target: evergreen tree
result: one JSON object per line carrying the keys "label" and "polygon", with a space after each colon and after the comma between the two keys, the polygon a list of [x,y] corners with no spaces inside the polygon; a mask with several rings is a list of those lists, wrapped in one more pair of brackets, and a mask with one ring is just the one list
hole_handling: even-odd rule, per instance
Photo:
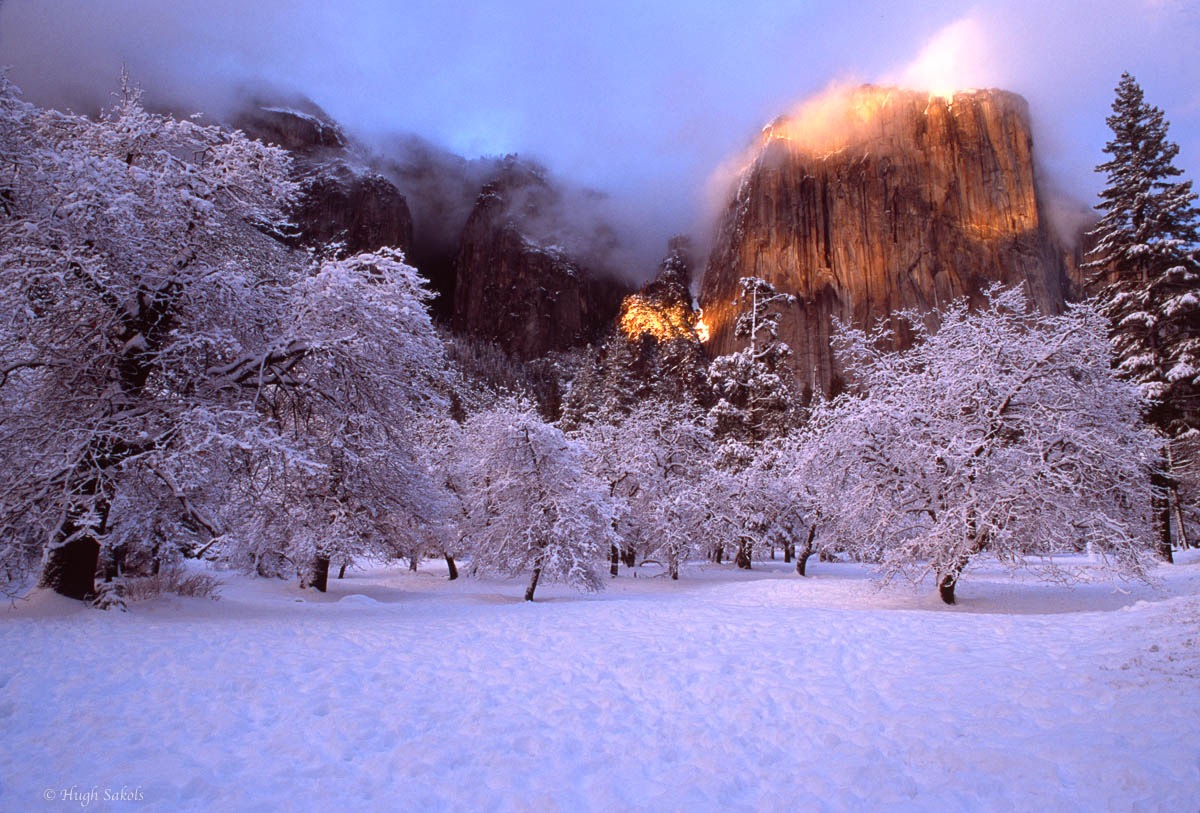
{"label": "evergreen tree", "polygon": [[[1106,120],[1114,135],[1103,150],[1111,158],[1096,168],[1108,177],[1098,208],[1104,215],[1091,235],[1095,241],[1087,263],[1099,285],[1099,305],[1110,321],[1116,367],[1120,375],[1137,384],[1148,401],[1146,419],[1170,441],[1200,429],[1200,265],[1196,253],[1200,213],[1194,206],[1197,196],[1173,162],[1180,148],[1167,138],[1168,125],[1161,110],[1145,102],[1142,89],[1131,75],[1124,72],[1117,87],[1112,115]],[[1169,453],[1155,479],[1155,510],[1163,558],[1172,559],[1168,495],[1174,491]]]}
{"label": "evergreen tree", "polygon": [[1126,72],[1117,87],[1112,115],[1106,119],[1115,136],[1103,149],[1111,158],[1096,169],[1107,175],[1107,186],[1100,195],[1103,217],[1092,234],[1096,242],[1087,265],[1101,282],[1100,305],[1112,323],[1112,337],[1119,373],[1138,384],[1151,403],[1147,419],[1170,437],[1200,426],[1200,274],[1195,253],[1200,213],[1193,205],[1197,197],[1190,181],[1178,180],[1183,172],[1173,165],[1179,147],[1167,139],[1168,126],[1161,110],[1146,103],[1140,85]]}
{"label": "evergreen tree", "polygon": [[737,318],[733,334],[749,343],[744,349],[714,359],[709,369],[708,378],[718,400],[709,413],[717,439],[735,441],[753,446],[770,437],[781,435],[798,423],[797,399],[793,384],[794,374],[788,364],[791,354],[789,346],[777,338],[783,308],[796,302],[793,295],[778,292],[766,281],[756,277],[747,277],[740,280],[741,293],[736,303],[744,309]]}
{"label": "evergreen tree", "polygon": [[[746,488],[741,475],[751,467],[766,441],[783,436],[800,422],[799,400],[794,383],[794,373],[789,365],[792,349],[779,338],[779,327],[785,309],[796,302],[794,295],[778,292],[769,282],[757,277],[744,277],[739,280],[740,294],[734,304],[741,309],[734,326],[734,335],[747,341],[747,347],[714,359],[708,370],[708,381],[718,401],[709,411],[709,421],[714,437],[718,442],[717,465],[724,475],[717,490],[726,489],[731,499]],[[742,517],[726,527],[736,549],[735,560],[739,568],[750,569],[755,539],[762,535],[763,527],[752,517]],[[723,557],[723,546],[718,546],[717,560]]]}

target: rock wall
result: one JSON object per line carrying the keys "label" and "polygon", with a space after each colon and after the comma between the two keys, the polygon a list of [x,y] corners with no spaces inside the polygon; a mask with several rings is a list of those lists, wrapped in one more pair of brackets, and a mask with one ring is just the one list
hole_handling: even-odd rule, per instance
{"label": "rock wall", "polygon": [[526,360],[593,340],[613,319],[625,290],[621,284],[587,268],[566,246],[557,221],[561,208],[556,190],[537,169],[514,161],[508,163],[498,178],[484,186],[464,227],[456,257],[452,327],[458,331],[497,342],[504,350]]}
{"label": "rock wall", "polygon": [[[757,275],[798,298],[781,325],[781,337],[792,346],[799,383],[807,394],[836,392],[843,380],[829,345],[836,320],[865,328],[901,309],[934,310],[964,295],[976,303],[990,284],[1022,285],[1039,308],[1050,312],[1063,307],[1066,278],[1064,255],[1048,228],[1037,184],[1027,103],[1015,94],[993,90],[960,93],[949,99],[898,89],[867,86],[831,94],[768,126],[749,155],[722,217],[702,282],[701,299],[710,355],[726,354],[738,346],[732,334],[738,278]],[[894,344],[902,348],[910,338],[899,329]]]}
{"label": "rock wall", "polygon": [[367,167],[351,151],[351,144],[339,127],[317,106],[306,100],[298,100],[289,105],[253,104],[234,118],[233,124],[253,137],[285,148],[293,155],[296,177],[301,183],[301,194],[289,215],[298,229],[290,243],[315,247],[337,241],[350,254],[392,246],[408,252],[413,244],[413,223],[406,199],[390,181]]}
{"label": "rock wall", "polygon": [[405,197],[388,180],[373,172],[353,170],[341,163],[333,163],[315,168],[313,174],[303,181],[301,197],[290,215],[300,229],[300,241],[305,244],[320,245],[336,241],[342,243],[349,254],[375,250],[382,247],[396,247],[408,253],[413,242],[413,223]]}

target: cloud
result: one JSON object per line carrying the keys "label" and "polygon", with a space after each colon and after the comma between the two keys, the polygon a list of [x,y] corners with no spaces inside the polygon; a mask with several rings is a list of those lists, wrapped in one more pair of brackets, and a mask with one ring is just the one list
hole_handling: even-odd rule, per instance
{"label": "cloud", "polygon": [[1091,200],[1102,182],[1092,172],[1107,136],[1104,121],[1120,71],[1131,70],[1143,84],[1149,100],[1166,110],[1188,176],[1200,179],[1200,111],[1194,103],[1200,76],[1198,10],[1194,3],[1103,0],[982,0],[969,4],[874,0],[862,3],[698,0],[655,3],[627,0],[564,7],[548,0],[414,0],[401,4],[379,0],[204,0],[7,0],[0,7],[0,63],[13,64],[12,78],[34,102],[92,110],[105,102],[124,63],[151,97],[188,109],[223,110],[241,86],[265,84],[306,94],[359,137],[381,148],[396,134],[413,133],[465,157],[519,152],[542,162],[555,174],[605,192],[634,242],[646,247],[631,262],[652,271],[669,235],[703,220],[706,182],[721,163],[740,153],[764,125],[835,81],[902,81],[906,84],[996,86],[1020,92],[1030,100],[1040,157],[1061,188]]}
{"label": "cloud", "polygon": [[993,84],[991,40],[982,23],[974,17],[964,17],[941,28],[921,49],[913,61],[896,74],[883,76],[883,82],[913,89],[928,91],[932,94],[948,97],[960,90],[988,87]]}

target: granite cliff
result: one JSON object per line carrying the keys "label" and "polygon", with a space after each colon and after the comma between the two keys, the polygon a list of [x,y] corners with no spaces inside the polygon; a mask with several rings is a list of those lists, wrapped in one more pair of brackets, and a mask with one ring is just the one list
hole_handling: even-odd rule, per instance
{"label": "granite cliff", "polygon": [[[702,283],[701,299],[710,355],[726,354],[738,346],[732,334],[738,279],[755,275],[798,298],[782,321],[781,338],[792,346],[798,382],[806,394],[837,392],[843,382],[829,344],[836,320],[864,328],[903,309],[933,310],[963,296],[976,303],[990,284],[1021,285],[1039,308],[1049,312],[1063,307],[1069,256],[1055,239],[1038,186],[1027,103],[1016,94],[995,90],[962,92],[948,98],[894,88],[862,87],[832,92],[766,127],[746,158],[721,217]],[[898,324],[894,344],[903,347],[910,339]]]}
{"label": "granite cliff", "polygon": [[236,116],[232,124],[252,137],[283,147],[292,153],[296,178],[301,184],[300,196],[289,215],[298,229],[290,242],[307,246],[322,246],[335,242],[340,243],[346,253],[372,251],[382,247],[395,247],[408,252],[413,243],[413,223],[406,199],[389,179],[369,168],[342,131],[320,108],[306,100],[296,100],[288,105],[252,103]]}

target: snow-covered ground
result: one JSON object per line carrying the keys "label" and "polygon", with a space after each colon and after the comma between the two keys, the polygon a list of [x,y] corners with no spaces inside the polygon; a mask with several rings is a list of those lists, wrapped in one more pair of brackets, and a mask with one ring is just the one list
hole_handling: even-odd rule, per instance
{"label": "snow-covered ground", "polygon": [[[323,596],[283,583],[229,575],[220,601],[168,598],[132,605],[129,613],[91,611],[41,592],[0,611],[0,810],[251,810],[511,811],[733,810],[1135,810],[1196,811],[1200,804],[1200,562],[1192,551],[1177,567],[1159,569],[1157,586],[1100,584],[1069,588],[1018,580],[985,568],[968,571],[954,609],[904,587],[876,590],[858,565],[812,563],[813,578],[799,579],[780,562],[760,564],[751,573],[693,565],[680,581],[624,575],[596,596],[544,584],[534,605],[519,601],[524,582],[447,581],[433,562],[414,575],[399,569],[352,572]],[[105,803],[124,788],[136,801]]]}

